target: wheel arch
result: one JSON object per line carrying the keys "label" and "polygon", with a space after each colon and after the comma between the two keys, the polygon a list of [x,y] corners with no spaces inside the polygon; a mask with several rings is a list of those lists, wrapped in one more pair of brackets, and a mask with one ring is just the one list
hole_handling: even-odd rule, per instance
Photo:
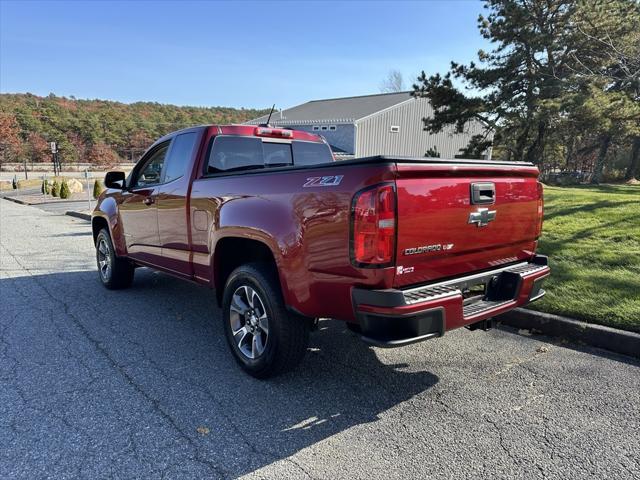
{"label": "wheel arch", "polygon": [[265,242],[256,239],[234,236],[225,236],[217,241],[213,256],[213,285],[215,289],[218,304],[222,305],[222,298],[225,284],[231,273],[238,267],[244,264],[256,262],[264,263],[270,267],[278,279],[283,297],[285,296],[286,289],[279,271],[276,256],[271,248]]}
{"label": "wheel arch", "polygon": [[99,233],[102,229],[106,228],[109,232],[111,234],[108,221],[104,217],[100,216],[94,216],[92,219],[92,234],[93,238],[94,246],[96,245],[97,239]]}
{"label": "wheel arch", "polygon": [[98,233],[103,228],[107,228],[111,238],[117,256],[126,256],[127,252],[126,243],[124,239],[124,233],[122,229],[122,225],[119,219],[117,200],[110,196],[106,196],[101,198],[96,208],[92,214],[92,220],[91,220],[94,245],[96,241]]}

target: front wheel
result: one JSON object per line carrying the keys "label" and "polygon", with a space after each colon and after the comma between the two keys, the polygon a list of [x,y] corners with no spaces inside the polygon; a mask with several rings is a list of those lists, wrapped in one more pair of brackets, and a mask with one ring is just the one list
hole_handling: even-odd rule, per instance
{"label": "front wheel", "polygon": [[276,276],[267,265],[254,263],[241,266],[234,270],[227,281],[223,295],[223,316],[226,338],[235,359],[246,372],[257,378],[268,378],[292,369],[300,362],[306,352],[309,334],[309,323],[307,319],[289,313],[284,306],[278,280]]}
{"label": "front wheel", "polygon": [[99,277],[103,285],[109,289],[119,289],[128,288],[132,283],[134,275],[134,267],[127,259],[116,256],[114,247],[109,233],[107,229],[102,229],[99,233],[96,239],[96,257],[98,268]]}

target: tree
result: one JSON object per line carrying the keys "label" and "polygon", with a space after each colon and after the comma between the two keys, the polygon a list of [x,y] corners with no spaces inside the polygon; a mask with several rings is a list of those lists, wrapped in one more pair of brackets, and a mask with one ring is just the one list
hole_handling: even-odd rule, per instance
{"label": "tree", "polygon": [[92,145],[89,149],[86,158],[89,163],[96,165],[108,165],[110,166],[119,163],[120,159],[117,154],[114,150],[104,143],[99,142]]}
{"label": "tree", "polygon": [[60,188],[59,184],[57,180],[54,180],[51,189],[51,195],[54,197],[58,197],[60,193]]}
{"label": "tree", "polygon": [[50,147],[47,141],[39,134],[35,132],[31,132],[28,137],[27,147],[29,152],[29,155],[32,162],[45,162],[51,160]]}
{"label": "tree", "polygon": [[19,127],[17,123],[15,115],[2,112],[0,112],[0,153],[2,157],[1,161],[9,161],[14,160],[22,153],[22,142],[19,136]]}
{"label": "tree", "polygon": [[61,199],[66,199],[70,197],[71,193],[68,184],[66,180],[62,180],[62,183],[61,183],[59,195]]}
{"label": "tree", "polygon": [[[493,145],[508,159],[524,160],[542,164],[546,154],[551,154],[556,162],[566,149],[566,143],[585,138],[595,138],[599,152],[597,165],[603,165],[611,141],[624,134],[627,113],[613,116],[608,123],[604,118],[623,102],[626,109],[631,103],[615,96],[616,90],[602,75],[612,63],[596,39],[627,38],[637,25],[629,16],[636,17],[637,3],[632,0],[485,0],[489,14],[479,16],[478,25],[482,36],[493,44],[490,52],[478,51],[478,61],[466,65],[452,62],[450,71],[444,75],[436,74],[428,76],[423,71],[414,87],[414,95],[428,97],[435,111],[432,117],[424,119],[425,130],[436,133],[451,125],[461,133],[468,121],[482,121],[488,128],[484,135],[474,137],[464,151],[478,151]],[[581,119],[580,112],[589,114],[590,119],[596,120],[597,128]],[[593,76],[585,75],[584,71],[594,72]]]}
{"label": "tree", "polygon": [[70,131],[66,135],[67,144],[61,147],[64,157],[73,161],[79,161],[84,162],[86,159],[88,148],[82,135],[76,131]]}
{"label": "tree", "polygon": [[[485,123],[495,134],[495,141],[503,144],[514,159],[539,162],[550,123],[550,115],[554,105],[546,106],[544,100],[555,98],[560,92],[560,80],[566,76],[567,44],[570,40],[566,26],[575,9],[575,2],[568,0],[487,0],[484,5],[489,11],[488,16],[479,15],[478,24],[482,36],[497,46],[490,52],[478,51],[479,64],[472,62],[468,65],[452,62],[450,71],[443,77],[438,74],[428,77],[423,73],[414,87],[415,94],[429,97],[435,110],[434,118],[425,119],[426,130],[438,132],[448,125],[455,125],[456,131],[462,132],[467,122],[475,120]],[[473,97],[453,85],[454,78],[481,94]],[[489,144],[489,129],[484,139]]]}
{"label": "tree", "polygon": [[[634,138],[640,137],[640,3],[630,0],[611,0],[607,1],[584,1],[579,3],[574,24],[578,39],[584,46],[575,53],[576,66],[569,83],[578,88],[572,90],[590,90],[590,96],[583,99],[583,104],[579,104],[576,110],[580,112],[584,110],[583,105],[589,109],[588,115],[593,130],[597,131],[599,140],[599,151],[592,178],[592,183],[597,183],[601,181],[609,148],[615,142],[619,144],[632,143]],[[633,168],[634,149],[630,148],[628,175]]]}
{"label": "tree", "polygon": [[631,162],[625,174],[625,180],[629,180],[640,177],[640,136],[634,138],[631,156]]}
{"label": "tree", "polygon": [[105,146],[115,153],[107,156],[112,160],[136,156],[143,151],[158,137],[173,130],[193,125],[217,123],[241,123],[264,114],[265,110],[223,108],[183,107],[142,102],[130,104],[98,100],[79,100],[51,95],[42,98],[31,94],[0,94],[0,161],[17,161],[26,158],[35,161],[50,161],[48,147],[42,150],[42,140],[46,143],[55,140],[58,144],[61,158],[66,162],[85,161],[90,147],[96,145]]}
{"label": "tree", "polygon": [[425,156],[425,157],[434,158],[440,158],[440,154],[438,151],[436,146],[433,146],[426,151]]}
{"label": "tree", "polygon": [[145,151],[153,142],[153,138],[152,138],[143,130],[137,130],[132,134],[128,143],[129,147],[128,151],[125,152],[125,159],[131,162],[135,162]]}
{"label": "tree", "polygon": [[397,70],[390,70],[387,75],[387,76],[381,83],[379,87],[381,93],[391,93],[400,92],[404,91],[404,84],[403,77],[401,72]]}
{"label": "tree", "polygon": [[93,197],[94,199],[98,199],[101,194],[104,190],[104,188],[100,181],[97,178],[94,183],[93,190]]}

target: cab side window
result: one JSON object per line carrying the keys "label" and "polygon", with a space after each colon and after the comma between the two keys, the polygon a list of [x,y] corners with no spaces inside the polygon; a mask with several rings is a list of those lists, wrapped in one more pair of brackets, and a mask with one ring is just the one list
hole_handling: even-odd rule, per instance
{"label": "cab side window", "polygon": [[164,184],[182,177],[186,174],[186,170],[193,155],[197,136],[196,132],[191,132],[178,135],[174,139],[170,153],[166,161],[164,177]]}
{"label": "cab side window", "polygon": [[238,169],[260,168],[264,166],[264,161],[262,147],[262,142],[260,138],[235,136],[219,136],[215,138],[209,157],[207,173],[212,173],[221,172]]}
{"label": "cab side window", "polygon": [[313,165],[324,164],[333,162],[333,155],[329,146],[325,143],[301,141],[294,141],[292,145],[294,164],[298,166]]}
{"label": "cab side window", "polygon": [[165,162],[165,158],[169,147],[170,142],[166,142],[160,146],[155,150],[144,164],[138,174],[135,183],[132,187],[146,187],[156,185],[160,183]]}

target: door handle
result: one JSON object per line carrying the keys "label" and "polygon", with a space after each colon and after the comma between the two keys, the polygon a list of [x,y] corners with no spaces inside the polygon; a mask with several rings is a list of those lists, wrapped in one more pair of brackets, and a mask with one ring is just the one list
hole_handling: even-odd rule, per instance
{"label": "door handle", "polygon": [[146,205],[151,205],[156,202],[155,201],[153,198],[149,197],[148,197],[144,199],[143,202]]}

